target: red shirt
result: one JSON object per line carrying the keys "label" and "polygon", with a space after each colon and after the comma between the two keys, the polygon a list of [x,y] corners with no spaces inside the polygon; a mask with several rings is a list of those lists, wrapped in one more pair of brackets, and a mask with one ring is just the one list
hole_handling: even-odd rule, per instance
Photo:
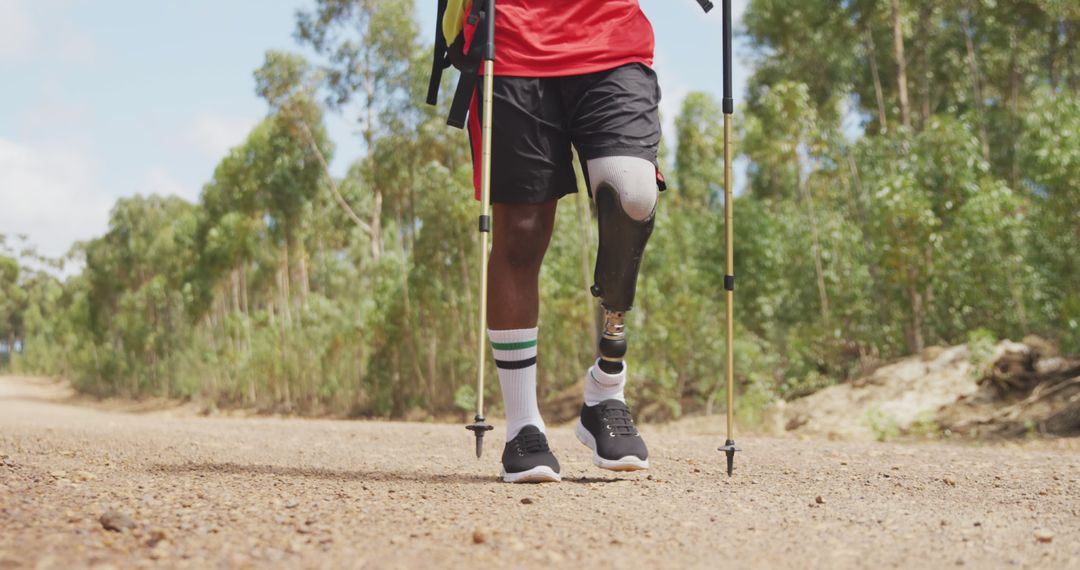
{"label": "red shirt", "polygon": [[577,75],[606,70],[630,63],[653,64],[654,36],[651,24],[640,8],[637,0],[496,0],[496,56],[494,67],[496,75],[507,76],[542,77]]}

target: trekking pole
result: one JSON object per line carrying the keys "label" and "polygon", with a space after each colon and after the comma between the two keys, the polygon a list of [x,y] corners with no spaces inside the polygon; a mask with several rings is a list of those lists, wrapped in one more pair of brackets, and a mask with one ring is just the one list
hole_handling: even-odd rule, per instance
{"label": "trekking pole", "polygon": [[731,0],[723,0],[722,7],[723,45],[723,64],[724,68],[723,89],[724,145],[724,203],[726,258],[726,268],[724,282],[726,301],[726,375],[727,414],[726,418],[727,438],[724,445],[718,449],[726,453],[728,477],[733,475],[735,451],[739,451],[735,446],[733,431],[734,423],[734,297],[733,212],[732,169],[732,117],[734,109],[732,82],[732,63]]}
{"label": "trekking pole", "polygon": [[479,228],[481,239],[481,287],[478,329],[476,413],[473,424],[467,425],[466,429],[473,431],[476,439],[476,457],[481,458],[485,432],[492,430],[493,426],[486,423],[484,415],[484,379],[486,356],[486,344],[485,339],[487,307],[489,242],[491,229],[490,202],[491,170],[491,141],[493,94],[493,65],[495,54],[494,40],[495,30],[495,0],[487,0],[486,36],[483,54],[483,81],[482,96],[483,100],[481,174],[481,214],[479,218]]}

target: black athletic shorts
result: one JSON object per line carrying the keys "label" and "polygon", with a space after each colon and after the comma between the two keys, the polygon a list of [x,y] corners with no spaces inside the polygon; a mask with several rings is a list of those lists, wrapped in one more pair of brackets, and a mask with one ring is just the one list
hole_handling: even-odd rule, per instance
{"label": "black athletic shorts", "polygon": [[[648,160],[655,165],[661,134],[658,109],[661,93],[654,71],[645,65],[632,63],[609,70],[582,75],[540,78],[499,76],[494,79],[494,100],[492,134],[492,203],[543,203],[578,191],[572,165],[571,144],[576,149],[583,164],[590,159],[612,156],[630,156]],[[472,145],[476,191],[479,199],[481,159],[481,88],[479,84],[468,124]],[[662,186],[663,178],[657,170],[658,184]]]}

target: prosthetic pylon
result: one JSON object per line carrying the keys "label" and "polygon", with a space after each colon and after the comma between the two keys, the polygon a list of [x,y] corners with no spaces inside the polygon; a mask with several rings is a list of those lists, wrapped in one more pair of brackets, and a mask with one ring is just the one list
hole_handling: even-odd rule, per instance
{"label": "prosthetic pylon", "polygon": [[491,180],[491,145],[493,94],[493,65],[495,54],[494,38],[495,32],[495,0],[486,0],[486,35],[483,53],[483,86],[482,90],[483,106],[482,132],[481,181],[481,214],[479,218],[479,229],[481,236],[481,287],[478,331],[476,411],[474,422],[465,428],[473,432],[476,440],[475,452],[478,459],[482,456],[484,434],[494,428],[486,423],[484,415],[484,380],[486,357],[486,348],[488,273],[489,245],[491,229],[490,200]]}
{"label": "prosthetic pylon", "polygon": [[[727,438],[723,446],[718,449],[726,454],[727,472],[730,478],[733,474],[735,452],[740,451],[735,445],[733,433],[734,421],[734,353],[733,345],[734,331],[734,283],[733,236],[732,148],[731,144],[732,118],[734,109],[732,79],[732,34],[731,29],[732,19],[731,0],[722,0],[723,47],[723,93],[724,139],[724,204],[726,261],[724,284],[726,300],[726,389],[727,401],[726,418]],[[709,12],[713,6],[709,0],[697,0],[705,12]]]}

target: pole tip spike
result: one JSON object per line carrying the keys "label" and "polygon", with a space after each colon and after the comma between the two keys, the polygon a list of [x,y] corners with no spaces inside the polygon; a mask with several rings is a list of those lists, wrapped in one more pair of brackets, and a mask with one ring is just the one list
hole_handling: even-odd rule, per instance
{"label": "pole tip spike", "polygon": [[485,432],[495,429],[492,425],[486,423],[485,418],[478,414],[474,419],[474,423],[465,426],[466,429],[473,431],[475,438],[475,450],[477,459],[480,459],[482,455],[483,445],[483,440]]}
{"label": "pole tip spike", "polygon": [[733,474],[734,466],[734,458],[735,452],[740,451],[735,445],[735,441],[728,439],[722,447],[717,449],[726,453],[727,473],[730,478]]}

